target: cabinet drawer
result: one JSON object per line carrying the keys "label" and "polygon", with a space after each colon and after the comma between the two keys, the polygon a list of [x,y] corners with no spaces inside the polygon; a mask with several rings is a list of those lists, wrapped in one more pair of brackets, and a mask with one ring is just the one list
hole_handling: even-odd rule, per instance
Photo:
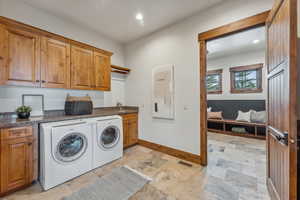
{"label": "cabinet drawer", "polygon": [[9,139],[13,139],[25,137],[34,135],[33,134],[33,131],[31,126],[27,126],[29,127],[20,127],[16,128],[2,129],[1,132],[1,139],[5,139],[3,140]]}
{"label": "cabinet drawer", "polygon": [[137,119],[138,118],[138,114],[137,113],[134,113],[130,114],[126,114],[122,115],[122,118],[125,120],[130,119],[134,118],[132,119]]}

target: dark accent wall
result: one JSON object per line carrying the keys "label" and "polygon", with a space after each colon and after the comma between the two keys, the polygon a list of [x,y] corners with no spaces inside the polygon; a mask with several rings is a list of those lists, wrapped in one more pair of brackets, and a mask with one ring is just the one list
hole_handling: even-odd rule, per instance
{"label": "dark accent wall", "polygon": [[266,109],[266,101],[264,100],[208,100],[207,102],[207,106],[212,108],[212,112],[217,112],[222,111],[222,114],[224,119],[234,120],[236,119],[238,115],[238,111],[240,110],[244,112],[248,112],[250,110],[261,111],[265,111]]}

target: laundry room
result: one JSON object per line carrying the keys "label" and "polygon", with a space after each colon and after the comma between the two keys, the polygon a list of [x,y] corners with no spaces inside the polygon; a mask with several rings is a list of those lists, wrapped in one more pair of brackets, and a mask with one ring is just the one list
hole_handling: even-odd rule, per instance
{"label": "laundry room", "polygon": [[127,0],[0,0],[0,200],[200,200],[297,200],[298,177],[299,123],[297,112],[299,99],[297,45],[297,0],[212,0],[208,1],[190,0],[167,0],[163,1]]}

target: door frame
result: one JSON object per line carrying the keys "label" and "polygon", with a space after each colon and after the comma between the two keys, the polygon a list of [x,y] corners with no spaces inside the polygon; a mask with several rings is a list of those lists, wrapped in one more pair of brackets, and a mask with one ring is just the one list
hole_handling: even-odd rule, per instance
{"label": "door frame", "polygon": [[268,17],[270,13],[270,10],[263,12],[250,17],[245,18],[228,24],[208,31],[198,34],[198,38],[200,53],[200,66],[199,64],[200,70],[200,164],[203,166],[207,166],[208,163],[207,158],[207,130],[208,132],[207,125],[207,97],[206,84],[207,62],[207,42],[211,40],[226,36],[235,33],[239,32],[256,27],[266,25]]}

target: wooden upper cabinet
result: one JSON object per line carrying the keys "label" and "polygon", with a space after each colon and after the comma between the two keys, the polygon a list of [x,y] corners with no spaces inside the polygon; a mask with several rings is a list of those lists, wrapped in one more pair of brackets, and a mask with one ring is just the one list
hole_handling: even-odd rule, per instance
{"label": "wooden upper cabinet", "polygon": [[0,85],[5,84],[6,78],[6,73],[7,55],[7,31],[4,26],[0,24]]}
{"label": "wooden upper cabinet", "polygon": [[40,38],[37,34],[27,31],[20,29],[8,27],[7,32],[7,41],[5,41],[7,44],[7,51],[8,56],[6,76],[6,84],[12,85],[33,86],[40,86]]}
{"label": "wooden upper cabinet", "polygon": [[92,80],[92,87],[97,90],[99,90],[110,91],[111,87],[111,67],[110,56],[108,56],[99,52],[95,51],[94,54],[94,64]]}
{"label": "wooden upper cabinet", "polygon": [[52,88],[70,88],[70,44],[66,42],[45,37],[42,37],[41,46],[41,83],[41,87]]}
{"label": "wooden upper cabinet", "polygon": [[93,88],[91,86],[93,63],[93,50],[91,50],[77,46],[72,45],[71,48],[71,88],[74,89],[85,89],[89,90]]}
{"label": "wooden upper cabinet", "polygon": [[113,53],[79,42],[30,26],[0,16],[0,85],[11,85],[36,87],[55,88],[94,90],[109,91],[111,83],[111,65],[110,60]]}

